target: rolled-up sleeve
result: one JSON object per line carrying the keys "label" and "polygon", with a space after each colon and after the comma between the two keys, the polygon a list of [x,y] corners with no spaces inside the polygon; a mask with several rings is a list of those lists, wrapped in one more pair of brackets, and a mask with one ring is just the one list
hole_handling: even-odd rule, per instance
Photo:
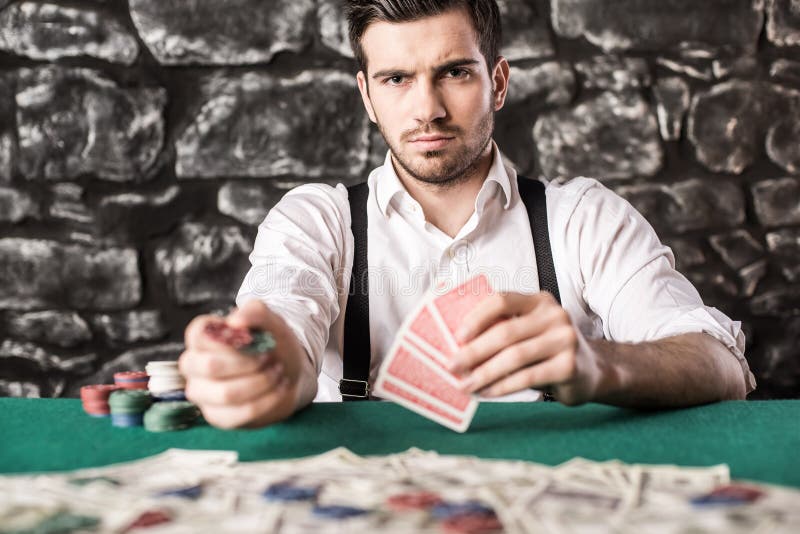
{"label": "rolled-up sleeve", "polygon": [[624,342],[638,342],[659,339],[684,333],[703,332],[722,342],[738,360],[743,372],[748,393],[755,388],[755,379],[744,356],[745,338],[739,321],[734,321],[715,308],[704,305],[698,291],[675,267],[674,256],[670,248],[662,244],[651,226],[638,211],[623,198],[596,182],[593,187],[587,188],[576,206],[567,229],[568,237],[579,250],[580,265],[585,301],[602,320],[604,333],[608,339]]}
{"label": "rolled-up sleeve", "polygon": [[238,306],[252,299],[259,299],[284,319],[312,360],[319,374],[324,350],[328,342],[330,327],[340,313],[340,299],[349,280],[349,274],[344,267],[346,242],[353,235],[349,233],[350,217],[346,188],[341,184],[335,188],[324,184],[306,184],[292,190],[271,210],[259,226],[254,248],[250,256],[251,266],[235,299]]}

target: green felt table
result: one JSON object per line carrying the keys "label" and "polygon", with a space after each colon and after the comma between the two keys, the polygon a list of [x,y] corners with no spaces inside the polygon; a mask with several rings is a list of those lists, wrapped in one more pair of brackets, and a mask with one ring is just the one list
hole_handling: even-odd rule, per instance
{"label": "green felt table", "polygon": [[30,399],[0,398],[0,473],[56,471],[94,466],[142,458],[170,448],[237,450],[242,461],[288,458],[317,454],[342,445],[359,454],[387,454],[416,447],[446,454],[466,454],[489,458],[519,459],[555,465],[577,456],[595,460],[617,459],[631,463],[670,463],[687,466],[706,466],[721,463],[730,465],[732,477],[800,487],[800,401],[738,401],[672,411],[640,412],[593,404],[571,408],[555,403],[481,403],[469,432],[462,434],[453,432],[389,402],[314,404],[282,424],[255,430],[224,431],[203,425],[184,431],[152,434],[141,428],[113,428],[107,418],[93,418],[83,413],[79,399]]}

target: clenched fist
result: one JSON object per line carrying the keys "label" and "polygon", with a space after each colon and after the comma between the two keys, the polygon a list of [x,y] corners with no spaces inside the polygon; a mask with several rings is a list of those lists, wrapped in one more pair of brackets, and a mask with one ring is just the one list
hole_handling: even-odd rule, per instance
{"label": "clenched fist", "polygon": [[[224,318],[209,315],[197,316],[187,327],[185,333],[185,350],[179,360],[179,367],[187,382],[186,397],[198,406],[209,423],[220,428],[255,427],[268,425],[287,418],[298,408],[302,397],[299,387],[303,373],[308,371],[309,362],[306,353],[284,321],[261,301],[251,301]],[[207,325],[214,322],[224,322],[233,328],[253,328],[270,332],[276,341],[275,349],[266,354],[258,356],[247,355],[211,338],[205,331]]]}

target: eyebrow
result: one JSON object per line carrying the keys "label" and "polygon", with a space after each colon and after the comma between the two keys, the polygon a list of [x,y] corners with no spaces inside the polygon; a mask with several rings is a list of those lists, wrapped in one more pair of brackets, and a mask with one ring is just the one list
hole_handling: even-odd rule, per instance
{"label": "eyebrow", "polygon": [[[435,67],[434,70],[437,74],[450,70],[457,67],[468,66],[479,64],[479,60],[472,58],[459,58],[461,59],[456,59]],[[386,69],[377,72],[371,76],[375,79],[396,76],[406,76],[412,73],[399,69]]]}

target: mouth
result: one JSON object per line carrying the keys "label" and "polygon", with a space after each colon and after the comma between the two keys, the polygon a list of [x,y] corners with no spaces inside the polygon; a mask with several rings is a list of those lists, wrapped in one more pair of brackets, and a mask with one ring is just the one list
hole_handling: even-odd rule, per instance
{"label": "mouth", "polygon": [[427,135],[414,138],[410,141],[411,146],[422,151],[427,151],[436,150],[442,148],[452,141],[455,137],[440,135]]}

